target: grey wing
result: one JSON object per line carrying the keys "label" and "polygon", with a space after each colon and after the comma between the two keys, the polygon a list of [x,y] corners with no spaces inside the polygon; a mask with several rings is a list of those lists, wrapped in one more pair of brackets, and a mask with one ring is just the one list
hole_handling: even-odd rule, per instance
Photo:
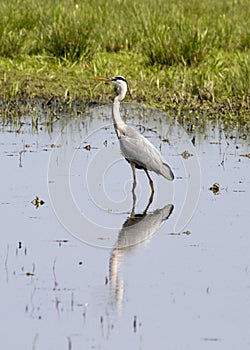
{"label": "grey wing", "polygon": [[134,163],[140,167],[145,168],[148,170],[153,171],[160,174],[162,169],[164,160],[159,152],[151,142],[132,128],[127,125],[125,131],[121,136],[119,140],[120,142],[120,147],[123,154],[126,159]]}

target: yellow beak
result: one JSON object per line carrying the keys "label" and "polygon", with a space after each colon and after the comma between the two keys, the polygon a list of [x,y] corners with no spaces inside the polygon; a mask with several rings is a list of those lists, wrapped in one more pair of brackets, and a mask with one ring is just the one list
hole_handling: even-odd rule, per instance
{"label": "yellow beak", "polygon": [[109,78],[102,78],[96,77],[93,79],[101,81],[109,82],[113,81]]}

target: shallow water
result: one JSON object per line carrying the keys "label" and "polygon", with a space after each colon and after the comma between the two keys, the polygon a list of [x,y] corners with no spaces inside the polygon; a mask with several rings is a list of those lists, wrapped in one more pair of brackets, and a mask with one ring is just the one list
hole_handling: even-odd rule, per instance
{"label": "shallow water", "polygon": [[[147,212],[143,214],[150,198],[150,188],[143,171],[137,171],[136,203],[131,193],[131,170],[126,161],[121,158],[113,129],[110,125],[109,106],[89,113],[85,119],[61,117],[50,129],[42,121],[35,130],[31,127],[29,118],[23,118],[24,124],[18,133],[15,126],[2,126],[0,136],[1,196],[0,200],[2,232],[1,241],[1,346],[6,349],[153,349],[248,349],[250,345],[249,323],[250,319],[249,193],[250,189],[249,170],[249,147],[248,142],[236,132],[227,134],[217,128],[208,128],[206,135],[196,134],[194,151],[185,138],[189,138],[179,126],[159,117],[150,120],[139,115],[132,123],[159,148],[173,169],[176,179],[173,184],[154,175],[155,191],[153,201]],[[37,208],[30,202],[38,195],[45,203]],[[215,183],[220,183],[220,191],[217,195],[208,189]],[[184,159],[180,154],[181,145],[193,155]],[[128,220],[135,203],[136,220]],[[189,217],[182,214],[186,198]],[[180,231],[176,230],[177,221],[185,225]],[[188,188],[192,189],[194,201],[188,193]],[[73,156],[66,153],[74,149]],[[199,160],[200,174],[196,167]],[[198,203],[193,216],[192,210]],[[170,143],[161,141],[168,138]]]}

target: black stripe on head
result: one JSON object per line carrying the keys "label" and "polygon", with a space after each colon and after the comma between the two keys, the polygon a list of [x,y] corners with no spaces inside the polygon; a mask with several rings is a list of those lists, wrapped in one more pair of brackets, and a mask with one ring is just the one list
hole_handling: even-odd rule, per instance
{"label": "black stripe on head", "polygon": [[116,76],[112,78],[112,82],[113,81],[121,80],[127,83],[126,79],[122,76]]}

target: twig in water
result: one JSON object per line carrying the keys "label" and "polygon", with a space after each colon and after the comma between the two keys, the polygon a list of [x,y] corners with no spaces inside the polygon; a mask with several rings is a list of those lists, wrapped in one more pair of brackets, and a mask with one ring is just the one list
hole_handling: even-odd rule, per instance
{"label": "twig in water", "polygon": [[230,144],[227,142],[227,147],[225,149],[225,151],[224,151],[222,160],[220,164],[223,168],[224,166],[225,159],[226,153],[226,152]]}
{"label": "twig in water", "polygon": [[6,277],[6,281],[8,284],[8,275],[9,277],[8,270],[8,262],[9,248],[9,243],[7,246],[7,251],[5,261],[5,265]]}
{"label": "twig in water", "polygon": [[72,342],[70,337],[66,338],[68,339],[68,350],[72,350]]}
{"label": "twig in water", "polygon": [[53,269],[54,283],[54,289],[55,291],[58,285],[58,283],[56,277],[55,269],[56,261],[56,257],[53,263]]}
{"label": "twig in water", "polygon": [[72,291],[71,298],[71,310],[73,313],[74,309],[74,294]]}
{"label": "twig in water", "polygon": [[34,339],[33,338],[32,350],[35,350],[36,343],[39,335],[40,334],[36,333]]}
{"label": "twig in water", "polygon": [[26,150],[23,150],[19,152],[19,167],[22,167],[22,154],[26,152]]}
{"label": "twig in water", "polygon": [[133,328],[134,332],[136,332],[137,326],[137,318],[138,317],[134,316],[133,324]]}

